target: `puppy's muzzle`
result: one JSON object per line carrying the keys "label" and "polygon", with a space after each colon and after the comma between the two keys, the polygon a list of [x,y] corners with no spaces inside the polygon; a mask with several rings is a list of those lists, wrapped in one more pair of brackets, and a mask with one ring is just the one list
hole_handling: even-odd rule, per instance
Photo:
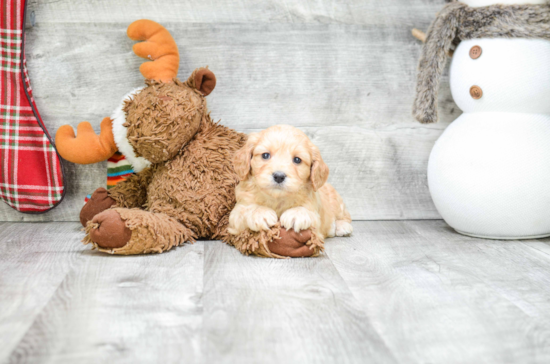
{"label": "puppy's muzzle", "polygon": [[274,172],[273,174],[273,178],[275,182],[279,184],[283,183],[286,178],[286,174],[282,172]]}

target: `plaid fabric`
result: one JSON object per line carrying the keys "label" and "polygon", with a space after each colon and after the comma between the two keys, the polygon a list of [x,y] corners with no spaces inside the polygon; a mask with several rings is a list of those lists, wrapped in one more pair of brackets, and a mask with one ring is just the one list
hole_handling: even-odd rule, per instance
{"label": "plaid fabric", "polygon": [[1,60],[0,73],[0,198],[10,206],[21,212],[36,213],[45,212],[56,206],[64,197],[64,188],[61,161],[39,114],[34,101],[27,71],[24,50],[24,27],[26,0],[0,0],[0,56]]}
{"label": "plaid fabric", "polygon": [[[132,166],[121,153],[117,151],[115,154],[108,159],[107,172],[107,189],[114,187],[118,183],[124,180],[129,176],[134,173],[133,167]],[[91,198],[91,194],[86,196],[85,201],[86,202]]]}

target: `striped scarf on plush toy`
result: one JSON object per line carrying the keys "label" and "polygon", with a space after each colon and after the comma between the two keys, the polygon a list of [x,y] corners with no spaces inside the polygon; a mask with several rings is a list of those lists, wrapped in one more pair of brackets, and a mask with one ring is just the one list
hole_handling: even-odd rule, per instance
{"label": "striped scarf on plush toy", "polygon": [[[117,151],[115,154],[108,159],[107,170],[107,189],[114,187],[118,183],[126,179],[130,175],[134,173],[133,167],[121,153]],[[85,199],[85,203],[91,198],[91,194],[88,194]]]}

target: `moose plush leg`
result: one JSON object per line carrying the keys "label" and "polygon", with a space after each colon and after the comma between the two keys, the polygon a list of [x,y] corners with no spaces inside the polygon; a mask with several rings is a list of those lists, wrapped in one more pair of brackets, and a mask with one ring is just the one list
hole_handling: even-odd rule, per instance
{"label": "moose plush leg", "polygon": [[80,220],[81,224],[85,227],[88,221],[92,220],[94,216],[108,209],[116,204],[116,201],[109,196],[106,189],[101,187],[101,188],[96,189],[81,210],[80,215]]}
{"label": "moose plush leg", "polygon": [[136,174],[133,174],[117,184],[109,190],[103,188],[99,188],[94,192],[81,210],[80,217],[81,224],[85,227],[90,220],[97,214],[115,205],[120,207],[131,208],[139,208],[144,206],[147,200],[147,187],[151,180],[153,173],[152,168],[148,168]]}
{"label": "moose plush leg", "polygon": [[154,213],[138,209],[112,208],[96,215],[86,226],[86,235],[83,241],[86,244],[91,244],[100,251],[112,254],[127,255],[153,253],[159,253],[169,250],[173,247],[181,245],[186,242],[193,242],[195,238],[193,232],[173,218],[161,213]]}
{"label": "moose plush leg", "polygon": [[147,201],[147,189],[151,181],[154,174],[154,168],[147,168],[137,173],[131,175],[108,190],[108,195],[116,201],[117,206],[128,208],[143,207]]}
{"label": "moose plush leg", "polygon": [[255,255],[263,257],[278,258],[318,256],[320,252],[324,250],[324,243],[315,232],[308,230],[297,233],[293,230],[287,230],[278,224],[269,230],[256,232],[250,230],[246,230],[238,235],[229,235],[223,240],[227,243],[233,246],[246,255]]}

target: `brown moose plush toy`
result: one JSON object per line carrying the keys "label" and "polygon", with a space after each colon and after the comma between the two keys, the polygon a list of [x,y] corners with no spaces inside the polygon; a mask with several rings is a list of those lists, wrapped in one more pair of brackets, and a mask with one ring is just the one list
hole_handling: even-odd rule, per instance
{"label": "brown moose plush toy", "polygon": [[64,125],[57,131],[56,142],[60,154],[69,161],[82,164],[96,163],[108,159],[117,151],[124,156],[136,172],[109,190],[98,188],[81,211],[80,219],[86,231],[84,242],[89,243],[102,252],[124,255],[146,253],[159,253],[197,239],[221,239],[239,249],[242,253],[270,257],[305,256],[317,255],[323,246],[314,232],[306,231],[299,233],[276,226],[269,231],[259,232],[247,231],[238,237],[227,234],[228,217],[235,204],[235,187],[239,181],[232,164],[233,155],[246,143],[247,136],[211,121],[205,97],[212,92],[216,84],[215,75],[207,68],[198,68],[184,83],[176,78],[179,64],[179,55],[175,41],[165,28],[151,20],[138,20],[128,27],[127,34],[131,39],[145,41],[134,45],[133,50],[139,56],[151,60],[140,67],[146,86],[130,92],[111,117],[102,120],[100,136],[94,133],[89,122],[80,123],[76,138],[72,126]]}

